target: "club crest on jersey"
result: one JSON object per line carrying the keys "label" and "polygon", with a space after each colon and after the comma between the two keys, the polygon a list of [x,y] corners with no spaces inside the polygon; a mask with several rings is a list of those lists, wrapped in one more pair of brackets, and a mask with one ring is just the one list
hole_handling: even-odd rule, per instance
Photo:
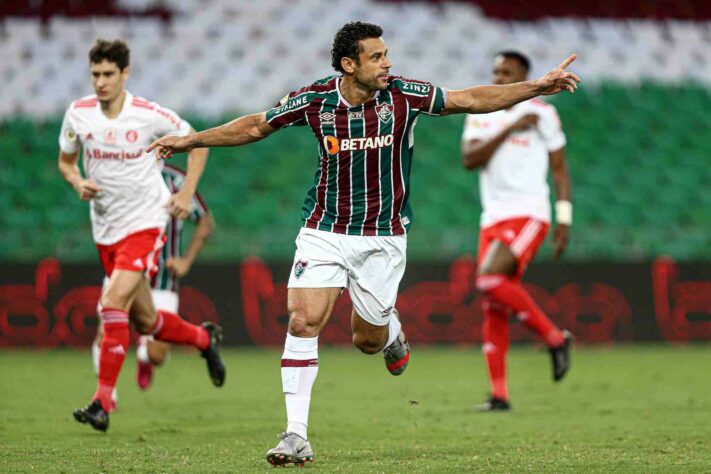
{"label": "club crest on jersey", "polygon": [[116,131],[113,129],[108,129],[105,134],[104,139],[105,144],[110,145],[115,145],[116,143]]}
{"label": "club crest on jersey", "polygon": [[335,120],[336,116],[334,113],[330,112],[324,112],[319,115],[320,124],[325,125],[335,125]]}
{"label": "club crest on jersey", "polygon": [[393,112],[394,107],[390,104],[381,104],[375,107],[376,113],[381,121],[385,123],[389,122],[392,118]]}
{"label": "club crest on jersey", "polygon": [[138,139],[138,135],[136,131],[134,130],[130,130],[126,132],[125,137],[126,141],[131,144],[135,143]]}
{"label": "club crest on jersey", "polygon": [[294,266],[294,274],[297,279],[298,279],[302,276],[308,265],[307,261],[298,260]]}

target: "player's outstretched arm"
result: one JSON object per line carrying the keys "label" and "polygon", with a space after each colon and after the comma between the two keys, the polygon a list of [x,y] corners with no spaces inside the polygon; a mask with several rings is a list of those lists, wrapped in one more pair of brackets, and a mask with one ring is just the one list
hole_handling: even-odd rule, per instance
{"label": "player's outstretched arm", "polygon": [[228,147],[244,145],[264,139],[276,130],[266,122],[266,112],[241,117],[223,125],[200,132],[187,135],[183,137],[165,136],[153,142],[145,151],[150,152],[155,149],[159,159],[170,159],[174,153],[190,151],[195,148],[220,147]]}
{"label": "player's outstretched arm", "polygon": [[564,70],[576,59],[575,53],[558,66],[536,81],[528,81],[505,85],[478,86],[466,89],[449,91],[447,103],[441,115],[461,113],[488,113],[507,108],[525,100],[542,95],[553,95],[565,90],[574,93],[577,88],[577,83],[582,82],[575,73]]}

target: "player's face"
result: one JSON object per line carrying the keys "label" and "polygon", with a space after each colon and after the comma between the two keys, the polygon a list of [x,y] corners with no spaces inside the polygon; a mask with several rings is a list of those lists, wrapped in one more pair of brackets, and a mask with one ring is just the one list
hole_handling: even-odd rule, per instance
{"label": "player's face", "polygon": [[111,102],[121,95],[124,88],[125,81],[128,77],[128,66],[122,72],[115,63],[104,60],[99,63],[91,63],[92,84],[99,101],[106,102]]}
{"label": "player's face", "polygon": [[387,57],[388,51],[382,38],[368,38],[359,42],[362,49],[359,54],[359,64],[355,64],[355,80],[362,85],[372,90],[383,90],[387,88],[389,72],[392,65]]}
{"label": "player's face", "polygon": [[501,56],[497,56],[494,66],[493,73],[493,83],[499,85],[511,84],[516,82],[520,82],[526,80],[526,72],[524,68],[518,60]]}

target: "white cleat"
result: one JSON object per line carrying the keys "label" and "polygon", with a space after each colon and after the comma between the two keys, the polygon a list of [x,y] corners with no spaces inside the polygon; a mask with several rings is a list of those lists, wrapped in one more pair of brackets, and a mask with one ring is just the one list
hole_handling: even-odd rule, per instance
{"label": "white cleat", "polygon": [[309,441],[294,433],[287,433],[285,432],[278,435],[281,440],[278,445],[267,452],[266,458],[269,463],[275,466],[283,466],[289,464],[294,464],[302,467],[308,462],[314,462],[314,454]]}

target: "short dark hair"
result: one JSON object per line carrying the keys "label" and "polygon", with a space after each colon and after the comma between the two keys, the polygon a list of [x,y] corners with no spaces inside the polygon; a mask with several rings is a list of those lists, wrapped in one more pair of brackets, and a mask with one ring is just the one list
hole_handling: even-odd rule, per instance
{"label": "short dark hair", "polygon": [[361,50],[359,43],[360,40],[371,38],[378,38],[382,36],[383,32],[381,27],[373,24],[360,22],[346,23],[335,35],[331,52],[332,56],[332,65],[335,70],[344,73],[341,64],[341,58],[347,57],[359,62],[358,55]]}
{"label": "short dark hair", "polygon": [[511,50],[506,50],[498,53],[497,52],[497,56],[502,56],[507,59],[511,59],[516,60],[521,64],[525,71],[525,72],[529,72],[531,65],[529,58],[523,54],[517,51]]}
{"label": "short dark hair", "polygon": [[130,64],[130,50],[127,44],[123,41],[119,39],[112,41],[98,39],[92,48],[89,53],[90,63],[100,63],[105,60],[114,63],[118,66],[119,70],[123,71]]}

